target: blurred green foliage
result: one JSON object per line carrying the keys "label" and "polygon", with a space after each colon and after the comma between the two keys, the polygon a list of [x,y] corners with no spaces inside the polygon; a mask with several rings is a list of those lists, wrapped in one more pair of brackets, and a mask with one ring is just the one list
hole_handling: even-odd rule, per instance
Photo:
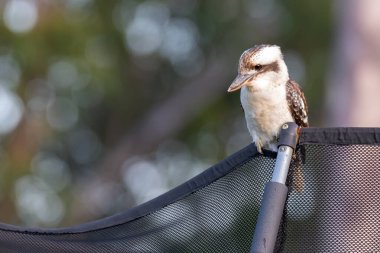
{"label": "blurred green foliage", "polygon": [[[233,152],[247,145],[250,141],[239,104],[239,94],[227,94],[226,90],[237,71],[237,62],[242,51],[256,44],[271,43],[282,46],[292,77],[302,85],[309,102],[311,124],[315,126],[323,124],[324,87],[333,31],[331,1],[226,0],[199,1],[193,0],[159,1],[101,0],[33,1],[38,17],[33,26],[20,32],[12,29],[12,19],[5,19],[10,3],[23,0],[10,0],[1,2],[0,9],[4,17],[0,25],[0,58],[0,87],[20,103],[10,103],[22,112],[22,117],[13,128],[1,135],[0,174],[0,198],[2,209],[0,219],[7,223],[43,226],[68,225],[109,215],[146,200],[178,184]],[[134,193],[140,189],[128,187],[128,182],[139,181],[142,189],[149,188],[139,176],[156,175],[161,174],[161,182],[153,186],[153,191],[140,198]],[[137,161],[147,163],[153,168],[143,175],[127,172]],[[175,114],[163,105],[168,101],[176,101],[176,97],[180,97],[179,101],[190,100],[183,108],[179,105]],[[155,115],[161,115],[164,128],[171,129],[169,133],[161,133],[158,126],[146,126]],[[125,146],[125,164],[107,164],[117,149],[122,153]],[[197,89],[200,93],[188,92],[187,97],[178,96],[187,86],[202,83]],[[9,81],[1,69],[14,71],[16,78]],[[193,106],[200,105],[200,109],[192,110]],[[108,165],[114,167],[108,174]],[[177,118],[184,124],[176,123]],[[129,140],[134,142],[132,149]]]}

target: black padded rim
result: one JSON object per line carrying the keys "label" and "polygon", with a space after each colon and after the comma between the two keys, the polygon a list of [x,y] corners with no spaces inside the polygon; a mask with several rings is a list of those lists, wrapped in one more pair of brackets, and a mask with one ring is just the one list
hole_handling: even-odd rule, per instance
{"label": "black padded rim", "polygon": [[362,128],[358,127],[350,128],[316,128],[312,127],[310,128],[302,128],[300,133],[299,144],[321,144],[342,145],[357,144],[355,145],[366,144],[374,144],[372,145],[380,144],[380,128]]}

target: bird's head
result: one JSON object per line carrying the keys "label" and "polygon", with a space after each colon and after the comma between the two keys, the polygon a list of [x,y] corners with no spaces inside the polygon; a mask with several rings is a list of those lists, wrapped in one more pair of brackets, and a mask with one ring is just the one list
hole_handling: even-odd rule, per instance
{"label": "bird's head", "polygon": [[287,67],[283,59],[283,56],[280,47],[275,45],[258,45],[244,51],[240,58],[238,69],[238,74],[237,76],[228,89],[228,92],[232,92],[240,89],[244,86],[247,86],[254,90],[258,90],[268,88],[268,86],[275,85],[285,84],[289,78]]}

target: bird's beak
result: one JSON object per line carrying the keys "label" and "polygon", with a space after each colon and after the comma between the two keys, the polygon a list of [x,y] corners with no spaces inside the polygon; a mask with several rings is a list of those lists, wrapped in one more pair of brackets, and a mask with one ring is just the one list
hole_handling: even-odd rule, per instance
{"label": "bird's beak", "polygon": [[238,76],[237,76],[229,87],[227,91],[229,92],[233,92],[240,89],[245,85],[246,85],[248,80],[252,77],[252,74],[238,74]]}

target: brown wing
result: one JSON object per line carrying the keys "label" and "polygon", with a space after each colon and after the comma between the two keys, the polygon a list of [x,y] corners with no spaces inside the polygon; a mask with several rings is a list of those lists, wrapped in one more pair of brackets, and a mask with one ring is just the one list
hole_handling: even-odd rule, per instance
{"label": "brown wing", "polygon": [[303,92],[299,86],[295,81],[291,80],[289,80],[286,86],[287,100],[290,112],[291,112],[296,124],[302,127],[307,127],[309,126],[308,121],[308,108],[306,100]]}

